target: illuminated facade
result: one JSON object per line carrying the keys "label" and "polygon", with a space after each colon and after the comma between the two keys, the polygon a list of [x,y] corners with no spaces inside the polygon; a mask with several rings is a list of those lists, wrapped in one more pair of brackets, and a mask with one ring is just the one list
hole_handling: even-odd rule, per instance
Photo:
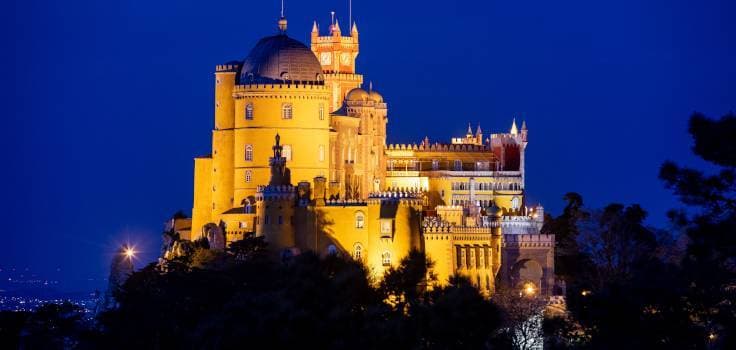
{"label": "illuminated facade", "polygon": [[441,284],[455,273],[466,275],[482,290],[492,294],[498,276],[513,284],[532,281],[546,294],[553,284],[553,236],[539,235],[544,215],[541,206],[529,210],[525,202],[524,156],[529,133],[524,122],[519,130],[514,120],[510,132],[484,135],[480,127],[446,144],[425,139],[418,144],[386,145],[388,106],[382,95],[370,87],[363,89],[363,76],[355,71],[359,48],[358,29],[354,22],[345,37],[337,20],[330,24],[327,35],[322,36],[316,23],[312,27],[310,48],[286,35],[286,19],[281,18],[277,35],[261,38],[245,60],[216,66],[215,78],[215,118],[212,134],[212,155],[195,158],[194,199],[191,230],[183,235],[187,239],[220,236],[225,244],[252,232],[265,237],[275,254],[288,255],[311,249],[322,254],[346,254],[362,261],[379,277],[387,267],[396,265],[413,248],[423,250],[435,263],[435,271]]}

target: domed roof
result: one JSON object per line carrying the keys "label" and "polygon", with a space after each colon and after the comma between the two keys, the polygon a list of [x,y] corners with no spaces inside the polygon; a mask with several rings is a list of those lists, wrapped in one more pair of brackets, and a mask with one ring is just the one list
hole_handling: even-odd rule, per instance
{"label": "domed roof", "polygon": [[368,92],[361,88],[354,88],[348,92],[345,99],[348,101],[364,101],[369,98],[369,96]]}
{"label": "domed roof", "polygon": [[369,98],[375,102],[377,103],[381,103],[383,102],[383,98],[381,94],[374,90],[371,90],[369,94]]}
{"label": "domed roof", "polygon": [[260,40],[250,52],[244,61],[239,76],[239,84],[260,83],[283,83],[287,81],[318,82],[323,82],[321,65],[312,51],[302,43],[283,34],[266,37]]}

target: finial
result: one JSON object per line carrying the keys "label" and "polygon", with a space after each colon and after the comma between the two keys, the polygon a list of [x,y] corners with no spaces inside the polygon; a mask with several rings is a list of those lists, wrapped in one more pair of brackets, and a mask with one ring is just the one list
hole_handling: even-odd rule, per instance
{"label": "finial", "polygon": [[369,92],[373,92],[372,91],[373,86],[372,81],[369,81]]}
{"label": "finial", "polygon": [[518,134],[518,130],[516,125],[515,118],[513,118],[512,125],[510,132],[512,135],[516,135]]}
{"label": "finial", "polygon": [[281,0],[281,6],[280,17],[278,21],[278,27],[279,31],[281,34],[285,34],[287,27],[287,21],[284,14],[284,0]]}
{"label": "finial", "polygon": [[331,26],[334,25],[335,19],[335,11],[332,11],[330,12],[331,16]]}
{"label": "finial", "polygon": [[337,32],[340,32],[341,31],[339,25],[339,21],[336,17],[335,19],[334,28]]}

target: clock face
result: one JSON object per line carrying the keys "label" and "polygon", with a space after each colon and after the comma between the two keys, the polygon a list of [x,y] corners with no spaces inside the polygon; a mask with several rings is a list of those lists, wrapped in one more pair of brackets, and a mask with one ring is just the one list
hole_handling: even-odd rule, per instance
{"label": "clock face", "polygon": [[329,52],[322,52],[320,56],[320,60],[322,65],[327,65],[331,64],[332,54]]}
{"label": "clock face", "polygon": [[344,52],[344,53],[341,54],[341,63],[344,65],[348,65],[350,62],[350,56],[349,54]]}

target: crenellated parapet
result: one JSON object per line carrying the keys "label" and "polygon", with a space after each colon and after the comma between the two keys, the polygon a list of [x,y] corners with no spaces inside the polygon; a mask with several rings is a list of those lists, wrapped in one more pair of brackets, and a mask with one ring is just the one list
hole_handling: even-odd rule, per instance
{"label": "crenellated parapet", "polygon": [[390,151],[395,150],[407,150],[429,152],[483,152],[490,151],[490,148],[484,145],[456,144],[447,144],[435,143],[428,145],[412,143],[414,144],[390,144],[386,146],[386,149]]}
{"label": "crenellated parapet", "polygon": [[297,196],[297,187],[290,185],[268,185],[264,186],[257,186],[256,196],[256,201],[288,201],[295,200]]}
{"label": "crenellated parapet", "polygon": [[359,199],[327,199],[325,205],[330,206],[365,206],[369,203],[365,200]]}
{"label": "crenellated parapet", "polygon": [[276,92],[319,92],[321,93],[330,92],[330,88],[319,82],[309,81],[288,81],[287,83],[281,84],[245,84],[235,85],[233,89],[233,95],[236,96],[240,93],[257,92],[271,91]]}
{"label": "crenellated parapet", "polygon": [[518,235],[504,235],[503,242],[503,247],[524,247],[528,248],[539,247],[554,247],[555,240],[554,235],[546,234],[520,234]]}
{"label": "crenellated parapet", "polygon": [[229,63],[218,65],[216,65],[216,72],[218,73],[222,73],[229,72],[236,73],[240,70],[241,64],[238,62],[234,63]]}

